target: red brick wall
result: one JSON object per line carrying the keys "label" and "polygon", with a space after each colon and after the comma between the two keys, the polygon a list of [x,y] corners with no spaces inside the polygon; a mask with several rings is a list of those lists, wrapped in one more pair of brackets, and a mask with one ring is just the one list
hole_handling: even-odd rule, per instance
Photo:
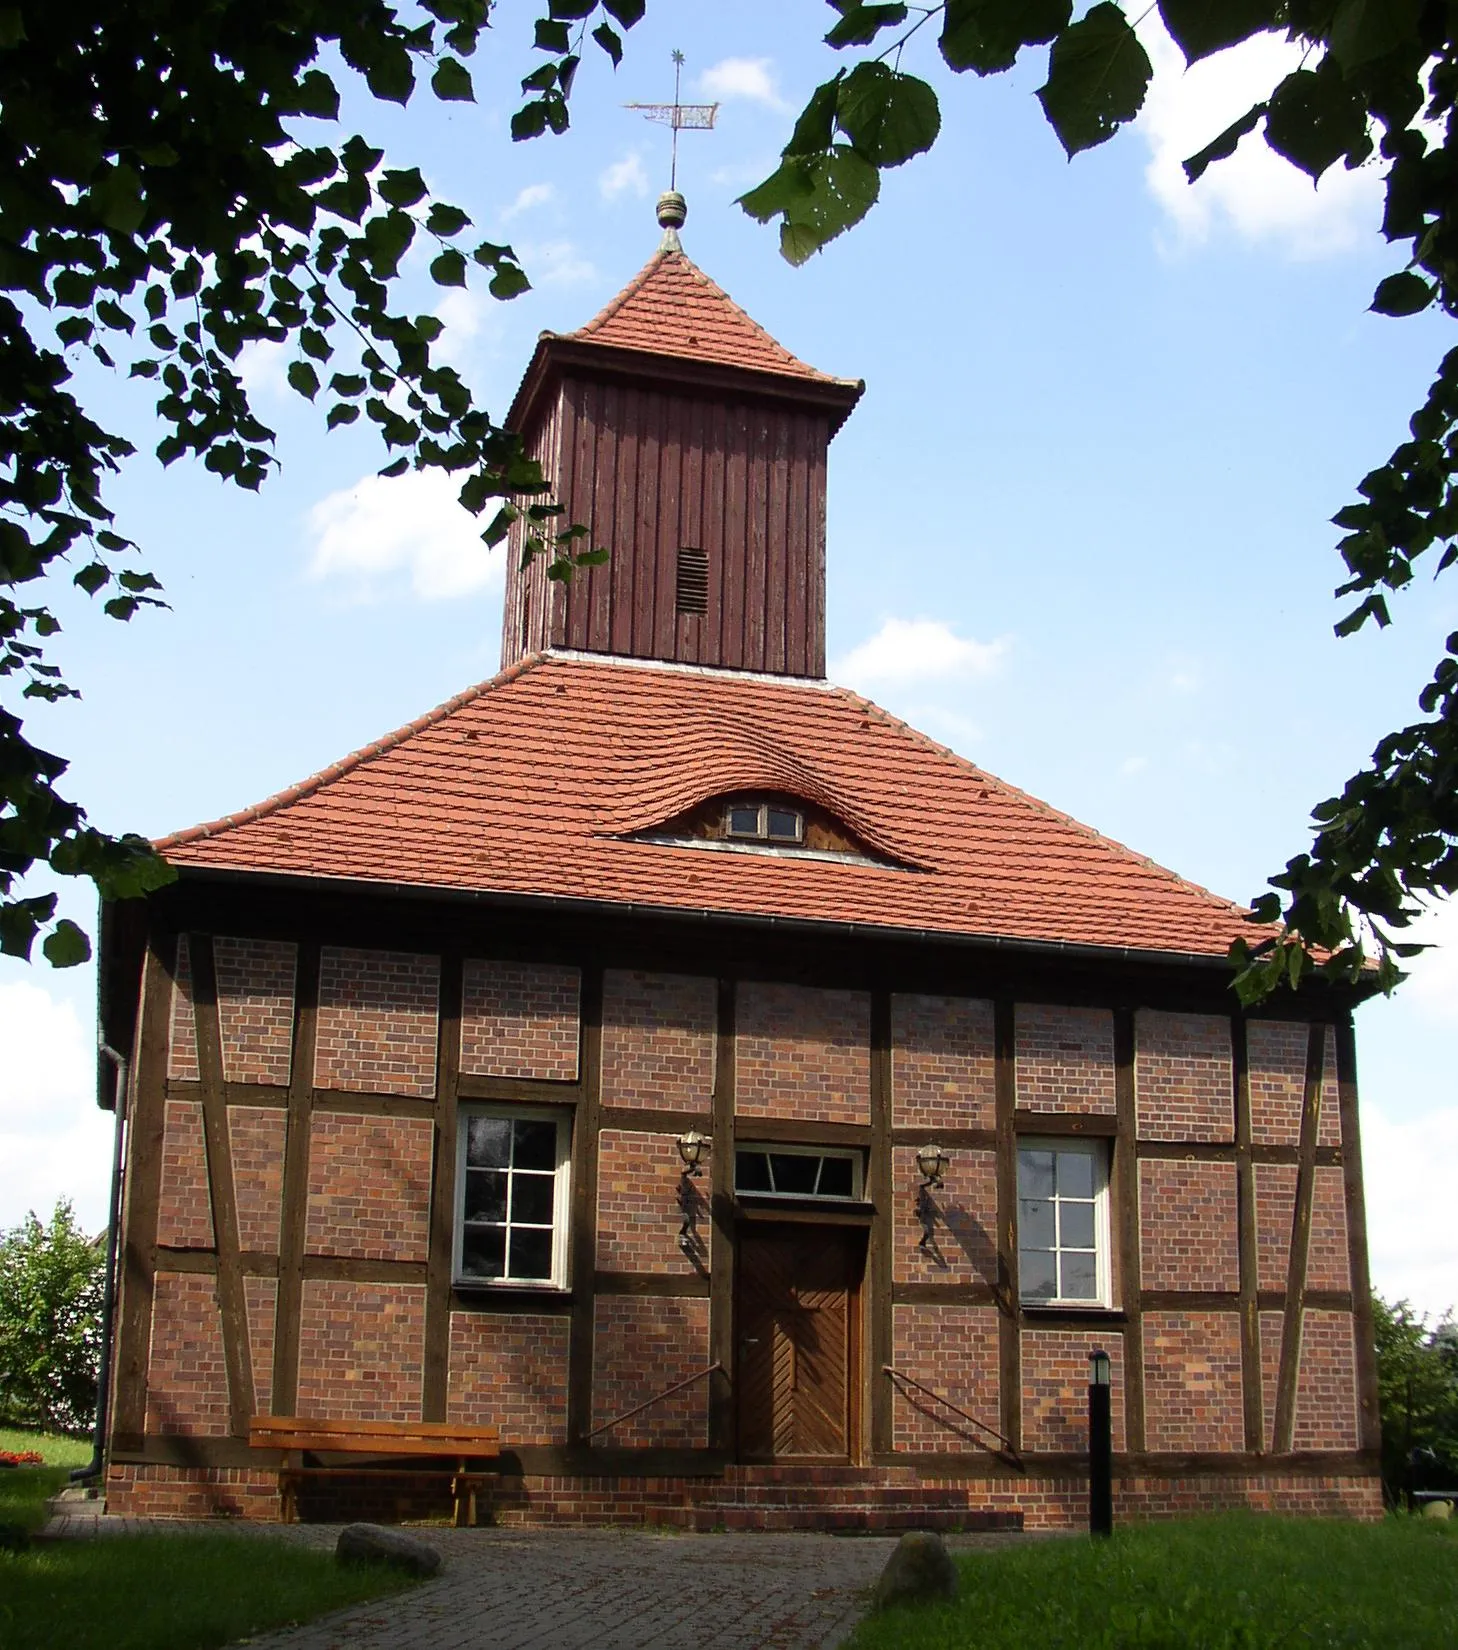
{"label": "red brick wall", "polygon": [[1352,1314],[1309,1310],[1305,1313],[1294,1422],[1293,1443],[1294,1450],[1350,1450],[1358,1447],[1357,1392]]}
{"label": "red brick wall", "polygon": [[1050,1451],[1087,1451],[1089,1438],[1088,1401],[1090,1367],[1089,1352],[1097,1346],[1108,1352],[1111,1362],[1111,1404],[1113,1448],[1116,1453],[1125,1450],[1124,1394],[1125,1390],[1123,1335],[1117,1330],[1102,1334],[1085,1329],[1025,1328],[1021,1335],[1022,1404],[1022,1447],[1025,1452]]}
{"label": "red brick wall", "polygon": [[291,1046],[297,946],[290,942],[220,937],[214,942],[224,1074],[229,1082],[287,1085],[290,1079]]}
{"label": "red brick wall", "polygon": [[200,1101],[168,1100],[165,1106],[165,1125],[158,1211],[157,1242],[177,1248],[211,1248],[214,1242],[208,1183],[205,1141]]}
{"label": "red brick wall", "polygon": [[1017,1107],[1040,1111],[1083,1112],[1111,1115],[1116,1111],[1112,1012],[1101,1009],[1021,1004],[1015,1006]]}
{"label": "red brick wall", "polygon": [[[900,1370],[996,1431],[1000,1431],[998,1310],[992,1306],[914,1304],[893,1307],[893,1363]],[[891,1385],[895,1450],[921,1453],[972,1453],[989,1440],[941,1403],[887,1376],[877,1375]]]}
{"label": "red brick wall", "polygon": [[898,1147],[893,1149],[892,1197],[895,1214],[893,1272],[895,1282],[961,1283],[996,1282],[996,1152],[961,1149],[949,1152],[950,1162],[942,1189],[929,1193],[937,1215],[932,1242],[925,1251],[918,1247],[922,1229],[916,1215],[917,1189],[922,1179],[916,1165],[916,1148]]}
{"label": "red brick wall", "polygon": [[429,1097],[434,1096],[439,978],[439,957],[409,953],[326,947],[322,948],[314,1085],[354,1092],[385,1092]]}
{"label": "red brick wall", "polygon": [[674,1136],[604,1129],[600,1135],[596,1264],[599,1270],[687,1275],[709,1266],[711,1235],[707,1167],[693,1186],[696,1199],[699,1267],[679,1248],[678,1235],[682,1219],[678,1201],[682,1163]]}
{"label": "red brick wall", "polygon": [[429,1119],[363,1116],[315,1111],[311,1120],[307,1246],[309,1253],[419,1262],[427,1255],[434,1126]]}
{"label": "red brick wall", "polygon": [[1345,1290],[1351,1287],[1343,1173],[1342,1169],[1334,1166],[1316,1166],[1315,1174],[1306,1285],[1309,1290]]}
{"label": "red brick wall", "polygon": [[199,1076],[196,1047],[194,1012],[192,1004],[190,967],[187,936],[178,937],[169,1023],[169,1038],[168,1077],[173,1080],[196,1081]]}
{"label": "red brick wall", "polygon": [[1339,1094],[1336,1061],[1336,1039],[1334,1027],[1328,1027],[1325,1034],[1318,1135],[1318,1143],[1327,1146],[1341,1146],[1342,1140]]}
{"label": "red brick wall", "polygon": [[301,1312],[297,1406],[299,1415],[363,1421],[417,1421],[421,1419],[425,1293],[424,1285],[304,1280]]}
{"label": "red brick wall", "polygon": [[[596,1301],[593,1371],[593,1426],[609,1421],[708,1364],[708,1300],[691,1298],[598,1297]],[[627,1422],[599,1436],[595,1442],[605,1446],[702,1447],[706,1442],[709,1380],[719,1378],[707,1376]]]}
{"label": "red brick wall", "polygon": [[468,1074],[572,1081],[578,1075],[580,971],[575,968],[513,962],[468,960],[464,966],[461,1042],[461,1071]]}
{"label": "red brick wall", "polygon": [[228,1118],[241,1250],[276,1253],[279,1247],[283,1160],[288,1114],[281,1108],[230,1106]]}
{"label": "red brick wall", "polygon": [[1141,1284],[1147,1290],[1233,1291],[1239,1287],[1236,1168],[1233,1163],[1146,1159],[1139,1162],[1141,1253]]}
{"label": "red brick wall", "polygon": [[896,994],[891,998],[892,1046],[893,1126],[924,1129],[991,1128],[995,1122],[993,1017],[991,1002],[957,997]]}
{"label": "red brick wall", "polygon": [[1258,1287],[1263,1290],[1283,1290],[1287,1287],[1290,1247],[1294,1217],[1295,1195],[1298,1172],[1294,1164],[1255,1164],[1254,1169],[1258,1258]]}
{"label": "red brick wall", "polygon": [[1308,1031],[1305,1023],[1253,1020],[1246,1027],[1253,1141],[1257,1144],[1295,1145],[1298,1141],[1303,1102]]}
{"label": "red brick wall", "polygon": [[248,1321],[256,1414],[266,1415],[271,1412],[273,1365],[277,1292],[277,1279],[247,1275],[243,1280]]}
{"label": "red brick wall", "polygon": [[146,1429],[148,1433],[223,1436],[229,1432],[229,1402],[220,1310],[213,1276],[160,1272],[156,1275],[147,1384]]}
{"label": "red brick wall", "polygon": [[1273,1448],[1276,1404],[1283,1330],[1283,1314],[1279,1312],[1264,1312],[1259,1314],[1263,1405],[1263,1434],[1268,1448]]}
{"label": "red brick wall", "polygon": [[1244,1439],[1239,1318],[1237,1313],[1196,1313],[1146,1312],[1143,1317],[1146,1431],[1148,1449],[1181,1453],[1241,1451]]}
{"label": "red brick wall", "polygon": [[866,1123],[869,1119],[869,994],[764,983],[743,983],[738,995],[736,1107],[740,1114],[784,1117],[807,1121]]}
{"label": "red brick wall", "polygon": [[275,1522],[281,1515],[276,1471],[248,1468],[182,1468],[167,1466],[120,1464],[108,1467],[106,1483],[106,1511],[117,1515],[145,1518],[242,1518]]}
{"label": "red brick wall", "polygon": [[1197,1140],[1225,1142],[1233,1140],[1233,1071],[1230,1020],[1223,1016],[1167,1013],[1143,1009],[1136,1015],[1136,1081],[1138,1134],[1142,1138],[1161,1140]]}
{"label": "red brick wall", "polygon": [[708,1117],[714,1083],[717,1018],[717,984],[712,978],[611,970],[604,975],[602,1095],[605,1106],[631,1106],[696,1113]]}
{"label": "red brick wall", "polygon": [[570,1320],[566,1315],[511,1315],[455,1312],[451,1314],[447,1420],[460,1425],[499,1425],[502,1447],[565,1444]]}

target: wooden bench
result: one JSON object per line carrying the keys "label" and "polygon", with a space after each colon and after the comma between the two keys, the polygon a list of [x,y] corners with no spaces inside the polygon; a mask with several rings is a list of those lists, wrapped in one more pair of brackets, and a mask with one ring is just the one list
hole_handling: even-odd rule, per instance
{"label": "wooden bench", "polygon": [[[457,1526],[475,1525],[478,1494],[493,1472],[469,1466],[470,1462],[495,1461],[500,1453],[498,1427],[469,1427],[440,1423],[334,1421],[312,1417],[254,1416],[250,1424],[250,1447],[282,1451],[279,1478],[284,1522],[297,1522],[297,1489],[304,1479],[355,1476],[387,1476],[405,1479],[449,1479]],[[373,1461],[361,1465],[305,1464],[305,1455],[344,1455],[438,1459],[443,1465],[422,1467]]]}

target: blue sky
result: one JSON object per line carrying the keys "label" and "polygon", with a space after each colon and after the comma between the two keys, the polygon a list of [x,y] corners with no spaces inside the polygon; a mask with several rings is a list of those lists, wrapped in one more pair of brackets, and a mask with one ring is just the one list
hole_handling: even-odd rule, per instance
{"label": "blue sky", "polygon": [[[512,305],[431,287],[422,257],[410,267],[411,304],[441,313],[450,352],[488,409],[503,412],[539,330],[580,326],[633,275],[657,245],[652,200],[667,181],[667,135],[620,105],[672,97],[671,48],[687,53],[685,95],[721,103],[717,131],[680,140],[689,254],[784,344],[823,370],[867,379],[866,397],[831,449],[829,542],[831,672],[999,775],[1219,892],[1246,899],[1304,842],[1310,805],[1339,788],[1383,731],[1405,720],[1458,613],[1458,584],[1414,589],[1387,635],[1334,640],[1335,512],[1402,436],[1449,336],[1439,320],[1390,321],[1365,312],[1373,284],[1400,263],[1379,238],[1380,180],[1369,170],[1311,183],[1257,145],[1189,189],[1178,166],[1283,73],[1285,46],[1262,41],[1186,73],[1153,16],[1141,24],[1158,73],[1138,127],[1070,165],[1033,99],[1043,63],[986,83],[939,72],[932,40],[906,57],[942,93],[943,135],[931,154],[888,176],[870,219],[798,271],[732,201],[771,169],[799,106],[836,63],[818,39],[832,14],[815,4],[653,2],[615,76],[605,58],[584,63],[568,136],[512,146],[506,133],[536,8],[505,4],[476,64],[477,104],[345,111],[492,237],[513,242],[536,285]],[[118,626],[71,599],[56,654],[86,695],[82,703],[29,712],[31,736],[72,758],[71,786],[101,824],[158,834],[259,801],[496,669],[502,570],[439,484],[373,480],[382,457],[366,431],[323,432],[321,417],[283,387],[286,358],[261,350],[247,362],[260,413],[278,429],[281,470],[257,499],[226,489],[201,469],[136,460],[111,493],[121,522],[165,582],[172,610]],[[1438,912],[1430,928],[1455,946],[1425,957],[1398,998],[1361,1011],[1359,1035],[1375,1281],[1435,1311],[1458,1300],[1458,1249],[1445,1197],[1458,1154],[1458,920]],[[90,1225],[103,1219],[108,1124],[89,1109],[92,972],[59,973],[0,962],[0,1227],[67,1194]],[[94,375],[83,381],[104,416],[148,442],[151,400],[140,385]]]}

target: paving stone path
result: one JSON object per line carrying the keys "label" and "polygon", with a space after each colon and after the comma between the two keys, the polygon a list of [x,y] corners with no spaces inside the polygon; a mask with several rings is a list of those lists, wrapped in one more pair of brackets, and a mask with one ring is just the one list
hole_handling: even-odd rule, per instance
{"label": "paving stone path", "polygon": [[[788,1534],[665,1535],[637,1531],[479,1530],[433,1528],[414,1531],[442,1551],[446,1568],[441,1576],[403,1595],[342,1611],[313,1623],[247,1640],[251,1650],[615,1650],[831,1650],[843,1642],[865,1610],[865,1595],[886,1561],[895,1538]],[[46,1534],[58,1539],[123,1535],[149,1529],[218,1530],[219,1526],[73,1516],[54,1519]],[[243,1538],[285,1540],[332,1550],[339,1528],[321,1525],[230,1525]],[[1027,1538],[1007,1535],[950,1537],[953,1548],[992,1547]]]}

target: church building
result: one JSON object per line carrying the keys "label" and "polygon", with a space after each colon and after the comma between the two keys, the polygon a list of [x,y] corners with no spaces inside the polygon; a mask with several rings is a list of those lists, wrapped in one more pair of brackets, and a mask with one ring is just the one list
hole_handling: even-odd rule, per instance
{"label": "church building", "polygon": [[105,1484],[110,1509],[133,1514],[280,1516],[279,1456],[248,1442],[253,1416],[497,1425],[502,1446],[489,1511],[498,1522],[655,1523],[680,1528],[1071,1527],[1086,1518],[1089,1355],[1106,1352],[1111,1372],[1116,1519],[1235,1507],[1378,1517],[1378,1433],[1350,990],[1318,981],[1242,1012],[1226,955],[1246,913],[1008,785],[825,677],[827,454],[865,386],[805,365],[738,308],[681,250],[682,199],[667,195],[662,248],[593,321],[539,340],[509,415],[566,511],[611,557],[562,584],[510,551],[500,673],[266,802],[161,841],[177,882],[103,912],[103,1035],[126,1056],[125,1201]]}

